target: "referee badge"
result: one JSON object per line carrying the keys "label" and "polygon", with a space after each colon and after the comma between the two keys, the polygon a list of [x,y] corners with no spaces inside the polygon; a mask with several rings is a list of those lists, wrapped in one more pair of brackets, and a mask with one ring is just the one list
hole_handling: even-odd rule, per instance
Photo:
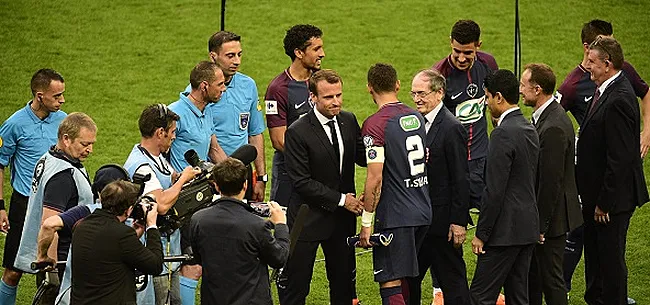
{"label": "referee badge", "polygon": [[0,139],[0,149],[3,145],[3,141],[1,136]]}
{"label": "referee badge", "polygon": [[241,130],[247,130],[249,124],[250,114],[249,112],[244,112],[246,113],[240,113],[239,118],[239,126]]}

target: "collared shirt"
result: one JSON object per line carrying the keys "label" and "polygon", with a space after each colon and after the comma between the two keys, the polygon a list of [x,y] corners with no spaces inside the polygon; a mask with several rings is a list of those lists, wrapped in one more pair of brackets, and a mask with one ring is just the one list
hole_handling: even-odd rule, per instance
{"label": "collared shirt", "polygon": [[617,73],[602,83],[601,86],[598,87],[599,92],[600,90],[600,95],[602,95],[606,89],[608,85],[616,79],[621,73],[621,71],[618,71]]}
{"label": "collared shirt", "polygon": [[[254,80],[247,75],[237,72],[232,78],[227,86],[227,90],[223,93],[219,102],[208,104],[204,112],[211,112],[214,126],[214,132],[221,147],[227,155],[231,155],[235,150],[243,145],[248,144],[248,137],[258,135],[264,132],[265,125],[261,110],[261,105],[259,105],[258,91]],[[184,90],[187,93],[191,92],[191,84]]]}
{"label": "collared shirt", "polygon": [[205,111],[201,112],[192,102],[189,98],[189,94],[181,94],[180,99],[169,105],[169,109],[175,112],[180,118],[177,122],[176,138],[172,143],[170,150],[170,159],[172,167],[179,173],[186,167],[190,164],[185,160],[184,155],[188,150],[195,150],[201,160],[207,160],[210,146],[211,135],[214,133],[212,114]]}
{"label": "collared shirt", "polygon": [[[330,128],[327,124],[328,122],[333,120],[336,123],[334,124],[337,135],[339,150],[340,154],[339,161],[339,170],[341,173],[342,167],[342,163],[344,152],[344,147],[340,130],[336,116],[332,119],[330,119],[321,114],[315,106],[314,108],[314,112],[317,118],[329,139],[330,143],[333,143]],[[338,205],[343,207],[345,200],[345,194],[341,194],[341,198]]]}
{"label": "collared shirt", "polygon": [[516,107],[511,108],[503,112],[501,116],[500,115],[499,119],[497,123],[497,126],[501,126],[500,125],[502,121],[506,116],[507,115],[512,112],[520,109],[517,105]]}
{"label": "collared shirt", "polygon": [[431,111],[425,115],[424,114],[425,122],[425,127],[427,134],[432,124],[443,105],[443,103],[441,102]]}
{"label": "collared shirt", "polygon": [[537,124],[535,123],[538,122],[541,115],[544,111],[555,99],[552,95],[551,98],[548,100],[543,104],[538,109],[533,112],[532,116],[533,120],[532,119],[533,124]]}
{"label": "collared shirt", "polygon": [[57,140],[58,127],[67,114],[60,110],[49,114],[46,118],[42,120],[35,114],[31,108],[31,100],[26,106],[17,111],[0,126],[0,164],[4,167],[10,166],[11,184],[16,191],[25,196],[29,196],[35,166],[38,161],[48,150],[52,146],[56,144]]}

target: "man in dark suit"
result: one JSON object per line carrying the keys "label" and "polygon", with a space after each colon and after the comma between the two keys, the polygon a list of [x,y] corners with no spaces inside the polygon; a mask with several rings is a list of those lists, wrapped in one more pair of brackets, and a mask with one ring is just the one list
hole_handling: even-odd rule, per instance
{"label": "man in dark suit", "polygon": [[156,226],[157,206],[155,202],[146,215],[146,235],[147,243],[146,247],[140,242],[134,229],[123,224],[133,209],[133,204],[138,198],[140,191],[139,187],[132,183],[124,181],[116,181],[107,185],[100,194],[103,208],[96,210],[77,225],[72,236],[72,285],[71,304],[136,304],[135,277],[135,268],[145,274],[155,275],[162,271],[163,255],[160,239],[160,234]]}
{"label": "man in dark suit", "polygon": [[535,192],[535,184],[539,146],[538,135],[533,126],[523,116],[517,105],[519,94],[518,82],[513,73],[507,70],[498,70],[485,78],[485,90],[488,106],[493,117],[498,118],[497,126],[491,133],[486,171],[487,184],[482,199],[482,206],[474,239],[472,241],[473,252],[478,255],[477,264],[470,291],[472,305],[495,305],[501,287],[505,288],[506,305],[528,304],[528,276],[533,249],[539,238],[539,222]]}
{"label": "man in dark suit", "polygon": [[532,122],[536,127],[540,143],[536,190],[540,224],[540,238],[534,252],[529,275],[529,300],[531,305],[542,305],[542,292],[547,303],[555,305],[567,304],[566,289],[563,277],[563,255],[565,244],[565,234],[582,225],[582,219],[575,180],[575,136],[573,126],[565,111],[552,95],[557,81],[550,67],[544,64],[529,64],[525,68],[520,81],[520,91],[525,105],[533,107]]}
{"label": "man in dark suit", "polygon": [[577,183],[583,206],[586,290],[584,298],[588,304],[627,305],[627,269],[625,261],[626,237],[630,219],[636,207],[648,202],[648,195],[640,155],[640,115],[634,92],[628,80],[620,71],[624,60],[621,46],[615,39],[608,37],[600,37],[590,44],[586,68],[591,74],[591,78],[598,86],[580,131],[577,152]]}
{"label": "man in dark suit", "polygon": [[462,245],[466,237],[466,227],[468,222],[469,196],[469,177],[467,155],[467,132],[460,122],[443,104],[442,100],[445,96],[446,85],[445,78],[436,70],[429,69],[418,72],[412,81],[411,94],[418,111],[424,116],[427,135],[425,144],[429,150],[429,157],[427,163],[428,188],[432,206],[432,221],[427,234],[418,254],[419,275],[414,278],[408,278],[410,291],[410,304],[419,304],[421,299],[421,283],[430,265],[444,294],[444,303],[450,305],[464,305],[469,303],[469,291],[466,273],[466,266],[463,258]]}
{"label": "man in dark suit", "polygon": [[318,245],[322,245],[325,258],[327,275],[330,285],[330,305],[352,304],[355,263],[354,249],[347,246],[346,237],[354,235],[356,228],[356,216],[361,214],[363,208],[361,202],[355,198],[355,186],[354,181],[355,163],[365,167],[365,155],[360,133],[360,127],[354,114],[341,110],[342,102],[342,80],[334,70],[321,70],[312,75],[309,82],[310,96],[314,104],[314,109],[298,120],[288,128],[285,137],[285,156],[288,174],[295,190],[289,198],[289,225],[292,229],[295,216],[300,205],[304,203],[310,207],[309,215],[304,224],[304,228],[277,284],[281,305],[304,304],[309,291],[315,257]]}

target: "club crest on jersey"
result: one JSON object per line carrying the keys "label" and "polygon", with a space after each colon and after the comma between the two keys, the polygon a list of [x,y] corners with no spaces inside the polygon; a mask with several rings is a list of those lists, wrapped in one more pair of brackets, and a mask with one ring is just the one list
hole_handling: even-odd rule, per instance
{"label": "club crest on jersey", "polygon": [[369,149],[367,155],[368,153],[368,158],[369,160],[373,160],[377,158],[377,151],[374,149]]}
{"label": "club crest on jersey", "polygon": [[244,112],[246,113],[240,113],[239,118],[239,126],[241,130],[247,130],[249,123],[250,117],[250,113],[248,112]]}
{"label": "club crest on jersey", "polygon": [[365,147],[367,148],[371,147],[374,143],[374,139],[369,135],[367,135],[363,137],[363,142]]}
{"label": "club crest on jersey", "polygon": [[474,83],[472,83],[468,85],[466,90],[468,95],[472,98],[475,98],[478,93],[478,86]]}
{"label": "club crest on jersey", "polygon": [[278,114],[277,101],[273,100],[266,100],[265,102],[266,114],[269,115],[276,115]]}
{"label": "club crest on jersey", "polygon": [[416,115],[408,115],[400,118],[399,122],[402,129],[407,132],[409,131],[413,131],[419,129],[421,125],[420,121]]}

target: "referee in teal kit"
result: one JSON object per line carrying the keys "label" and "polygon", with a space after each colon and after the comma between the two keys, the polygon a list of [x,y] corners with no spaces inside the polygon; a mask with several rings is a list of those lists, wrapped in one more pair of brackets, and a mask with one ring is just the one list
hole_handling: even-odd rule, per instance
{"label": "referee in teal kit", "polygon": [[[257,149],[257,157],[254,162],[257,178],[254,185],[250,184],[245,197],[256,201],[264,201],[266,183],[268,179],[265,168],[264,139],[262,133],[266,130],[259,102],[258,93],[255,81],[248,76],[238,71],[240,66],[242,57],[241,36],[231,32],[220,31],[213,34],[208,41],[208,48],[210,60],[216,64],[223,72],[227,89],[218,103],[210,104],[206,107],[206,112],[211,113],[214,123],[214,131],[219,145],[226,155],[230,156],[234,151],[243,145],[250,144]],[[187,86],[185,92],[191,92],[191,86]]]}
{"label": "referee in teal kit", "polygon": [[[3,263],[4,270],[0,287],[0,304],[15,304],[17,286],[23,273],[14,267],[14,262],[20,243],[32,178],[37,161],[46,153],[51,146],[56,144],[58,128],[62,120],[66,117],[66,113],[59,110],[65,101],[64,97],[65,85],[63,77],[57,72],[51,69],[40,69],[32,77],[30,85],[33,97],[26,106],[16,112],[0,126],[0,230],[8,233],[5,241]],[[11,183],[13,190],[8,218],[5,209],[3,195],[4,169],[8,165],[10,169]]]}

